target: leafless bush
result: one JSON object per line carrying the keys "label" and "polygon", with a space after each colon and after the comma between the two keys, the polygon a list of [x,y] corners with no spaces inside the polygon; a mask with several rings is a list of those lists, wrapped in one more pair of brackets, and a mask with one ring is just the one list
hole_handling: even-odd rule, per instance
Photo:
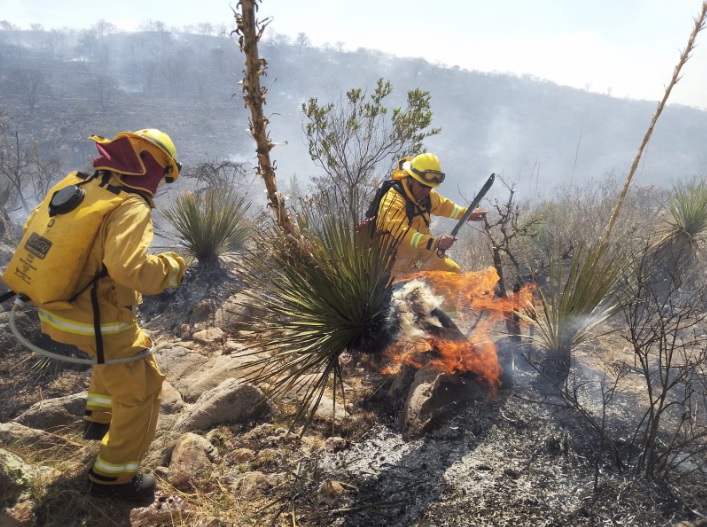
{"label": "leafless bush", "polygon": [[224,188],[237,187],[242,180],[246,177],[247,167],[245,163],[225,160],[220,162],[212,161],[208,161],[189,168],[185,171],[184,177],[195,179],[198,187],[213,188]]}
{"label": "leafless bush", "polygon": [[[463,268],[476,269],[491,265],[495,266],[503,280],[502,287],[509,290],[518,281],[525,282],[529,280],[543,283],[553,259],[558,257],[568,262],[577,246],[591,246],[599,238],[619,191],[618,184],[612,175],[608,175],[604,180],[580,186],[561,188],[556,194],[536,203],[525,203],[519,200],[515,193],[515,185],[499,178],[508,191],[507,200],[492,200],[487,221],[482,229],[465,229],[461,240],[458,259]],[[654,228],[654,219],[665,198],[665,192],[655,187],[642,187],[629,193],[621,213],[621,220],[617,225],[614,240],[621,240],[617,245],[624,247],[627,240],[645,240]]]}
{"label": "leafless bush", "polygon": [[668,296],[656,290],[651,271],[641,264],[638,270],[627,282],[627,288],[621,299],[622,310],[627,324],[627,339],[633,348],[636,365],[644,380],[646,401],[633,435],[632,444],[638,453],[635,465],[636,472],[664,482],[683,476],[687,472],[707,470],[707,410],[704,390],[707,385],[707,311],[707,285],[703,276],[692,281],[690,287],[679,287],[674,281]]}
{"label": "leafless bush", "polygon": [[48,89],[50,76],[44,71],[38,69],[24,68],[14,68],[9,73],[7,77],[7,88],[18,94],[25,100],[30,115],[33,114],[40,98]]}
{"label": "leafless bush", "polygon": [[[589,246],[602,237],[603,230],[619,193],[617,182],[611,174],[603,180],[589,183],[581,187],[562,188],[554,198],[535,204],[530,211],[540,220],[539,226],[533,234],[531,251],[534,257],[546,263],[550,256],[557,253],[570,255],[576,246]],[[622,240],[645,237],[652,227],[651,217],[657,209],[662,196],[658,190],[653,188],[645,188],[629,193],[621,211],[621,221],[616,225],[613,240]]]}
{"label": "leafless bush", "polygon": [[99,74],[94,76],[90,83],[92,90],[96,97],[103,112],[106,112],[114,102],[119,89],[118,83],[115,79],[108,75],[103,74]]}
{"label": "leafless bush", "polygon": [[53,183],[58,172],[58,163],[56,159],[41,157],[35,140],[30,146],[25,145],[17,133],[0,133],[0,209],[8,211],[19,205],[25,213],[29,213],[32,207],[44,197]]}

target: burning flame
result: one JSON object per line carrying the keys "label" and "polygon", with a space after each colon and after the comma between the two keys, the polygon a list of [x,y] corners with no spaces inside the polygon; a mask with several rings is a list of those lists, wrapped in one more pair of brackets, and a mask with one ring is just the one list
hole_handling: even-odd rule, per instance
{"label": "burning flame", "polygon": [[[496,297],[494,291],[499,279],[496,268],[490,267],[481,271],[458,274],[438,271],[428,271],[416,273],[395,292],[393,299],[400,329],[397,342],[387,350],[386,357],[390,363],[382,373],[396,374],[405,364],[417,367],[428,365],[450,374],[473,373],[486,382],[493,392],[498,387],[501,368],[498,362],[497,347],[492,337],[498,323],[512,317],[513,313],[532,303],[533,288],[527,285],[507,298]],[[455,331],[452,338],[442,338],[437,335],[450,333],[432,331],[443,326],[442,321],[436,315],[436,308],[446,312],[456,311],[458,320],[463,324],[472,321],[472,326],[466,335]]]}

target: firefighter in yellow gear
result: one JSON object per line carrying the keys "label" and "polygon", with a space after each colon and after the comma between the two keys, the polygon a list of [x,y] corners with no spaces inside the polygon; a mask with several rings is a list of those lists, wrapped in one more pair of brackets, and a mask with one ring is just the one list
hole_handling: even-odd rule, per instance
{"label": "firefighter in yellow gear", "polygon": [[[408,157],[401,160],[392,175],[393,179],[402,181],[403,196],[396,188],[392,188],[382,197],[377,216],[377,232],[388,233],[395,239],[397,246],[392,274],[398,280],[419,271],[443,271],[455,273],[461,273],[459,265],[443,253],[452,246],[456,239],[448,234],[434,235],[430,231],[431,215],[459,220],[467,209],[442,196],[435,189],[445,180],[445,175],[441,170],[440,158],[430,153],[424,153],[412,158]],[[486,213],[483,209],[478,208],[470,216],[469,221],[482,220]]]}
{"label": "firefighter in yellow gear", "polygon": [[[177,181],[181,164],[177,162],[176,150],[170,136],[156,129],[145,129],[135,132],[123,132],[110,139],[92,135],[99,153],[92,166],[106,185],[124,195],[124,200],[104,217],[83,268],[79,269],[81,287],[68,310],[39,309],[43,332],[55,341],[73,345],[96,358],[98,363],[94,366],[87,397],[85,439],[101,439],[98,456],[88,475],[91,495],[138,499],[153,496],[156,485],[156,478],[139,472],[140,463],[154,437],[160,405],[163,376],[152,353],[136,361],[114,364],[109,361],[137,356],[152,347],[152,340],[137,324],[137,307],[142,301],[142,295],[156,294],[180,284],[185,272],[185,261],[174,253],[147,254],[154,234],[151,213],[154,195],[160,185]],[[100,327],[96,326],[95,313],[99,313]]]}

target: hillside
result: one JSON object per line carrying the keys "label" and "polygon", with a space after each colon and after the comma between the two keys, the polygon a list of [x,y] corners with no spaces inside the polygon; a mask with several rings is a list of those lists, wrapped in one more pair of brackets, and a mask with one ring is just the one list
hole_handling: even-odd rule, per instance
{"label": "hillside", "polygon": [[[372,88],[380,76],[392,82],[395,90],[391,104],[403,105],[406,92],[415,88],[430,91],[434,126],[443,128],[441,134],[428,140],[427,148],[439,155],[449,176],[448,194],[477,187],[492,170],[517,183],[521,199],[548,195],[555,187],[598,180],[611,173],[621,176],[627,172],[662,92],[652,101],[624,100],[561,86],[533,78],[475,72],[431,64],[421,59],[398,59],[368,49],[348,52],[297,46],[265,38],[260,53],[270,64],[264,83],[270,91],[267,102],[272,140],[279,145],[273,152],[283,182],[295,175],[302,183],[318,171],[306,154],[300,105],[312,96],[323,102],[336,102],[350,87]],[[184,162],[190,165],[211,159],[254,160],[253,145],[246,132],[248,119],[238,84],[243,72],[242,58],[235,42],[226,37],[174,34],[164,31],[98,34],[90,31],[61,34],[29,31],[0,31],[0,107],[22,142],[38,141],[41,156],[58,155],[66,169],[86,163],[94,151],[85,138],[92,134],[111,135],[119,131],[152,126],[165,129],[172,135]],[[703,173],[707,158],[703,145],[707,137],[707,111],[669,105],[662,115],[636,179],[636,184],[667,186],[676,179]],[[388,166],[378,168],[383,176]]]}
{"label": "hillside", "polygon": [[[707,277],[695,244],[696,267],[675,288],[674,303],[634,291],[642,282],[626,272],[618,314],[568,348],[563,379],[551,367],[561,362],[543,342],[536,307],[525,303],[518,334],[510,333],[511,310],[548,283],[526,284],[514,298],[497,293],[498,270],[490,267],[455,275],[455,311],[445,315],[433,288],[451,285],[450,273],[422,273],[373,300],[366,286],[388,283],[364,265],[352,265],[317,246],[302,262],[282,252],[287,236],[261,233],[253,251],[223,255],[208,266],[191,264],[179,288],[143,298],[139,321],[156,342],[152,350],[165,376],[156,435],[141,466],[159,480],[155,499],[132,503],[88,496],[87,475],[99,446],[81,435],[91,366],[51,362],[25,350],[15,333],[54,351],[74,353],[40,335],[37,312],[30,306],[0,313],[0,526],[385,527],[568,526],[695,527],[707,525],[705,389]],[[436,124],[445,130],[427,146],[442,156],[450,195],[475,187],[492,169],[519,179],[519,199],[548,194],[569,182],[588,187],[597,198],[546,203],[544,223],[529,224],[528,244],[568,244],[567,256],[602,223],[615,198],[590,182],[628,167],[654,108],[650,102],[622,101],[530,79],[453,70],[415,60],[396,60],[365,50],[347,54],[268,41],[261,48],[269,63],[269,127],[280,178],[313,176],[300,131],[299,104],[310,96],[333,101],[351,86],[371,86],[381,75],[394,82],[398,101],[409,88],[430,90]],[[228,39],[166,32],[65,34],[1,31],[0,105],[6,136],[37,145],[38,155],[54,156],[64,169],[86,166],[94,152],[88,136],[153,125],[170,132],[186,165],[226,157],[253,162],[253,143],[246,133],[248,115],[236,90],[242,67],[235,44]],[[701,171],[706,126],[703,111],[670,107],[635,184],[668,186],[672,179]],[[656,192],[629,195],[631,215],[616,244],[640,247],[644,232],[655,227]],[[320,377],[311,367],[300,377],[286,377],[312,356],[322,352],[344,387],[338,391],[330,376],[310,409],[300,402]],[[324,332],[370,330],[370,307],[380,322],[358,349],[348,340],[324,340]],[[567,327],[581,326],[597,312],[570,304]],[[263,397],[282,377],[265,375],[280,368],[286,380],[280,398]],[[302,311],[334,313],[322,325],[315,316],[293,324]],[[464,255],[464,269],[484,267],[475,253]],[[0,265],[10,260],[11,240],[1,240]],[[312,410],[311,428],[295,419],[300,408]],[[471,245],[491,256],[486,240]],[[346,317],[348,309],[367,312],[361,318]],[[602,289],[594,280],[587,289]]]}

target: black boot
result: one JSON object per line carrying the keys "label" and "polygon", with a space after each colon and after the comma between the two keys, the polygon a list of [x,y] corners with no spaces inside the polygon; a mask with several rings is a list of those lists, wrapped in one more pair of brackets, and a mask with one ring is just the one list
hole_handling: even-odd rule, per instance
{"label": "black boot", "polygon": [[156,479],[150,475],[137,473],[130,482],[124,484],[110,485],[100,484],[90,481],[89,486],[89,492],[91,496],[98,497],[114,497],[129,500],[143,500],[153,497],[156,486]]}
{"label": "black boot", "polygon": [[88,440],[102,440],[105,435],[109,429],[109,424],[98,423],[93,421],[85,421],[83,436],[83,439]]}

